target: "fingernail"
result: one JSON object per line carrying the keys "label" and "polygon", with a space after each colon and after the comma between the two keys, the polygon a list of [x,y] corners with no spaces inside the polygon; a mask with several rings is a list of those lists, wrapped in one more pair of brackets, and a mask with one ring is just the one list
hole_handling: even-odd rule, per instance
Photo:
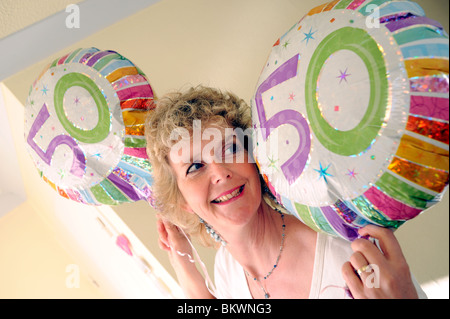
{"label": "fingernail", "polygon": [[364,239],[369,240],[370,239],[370,235],[359,235],[358,238],[360,239]]}

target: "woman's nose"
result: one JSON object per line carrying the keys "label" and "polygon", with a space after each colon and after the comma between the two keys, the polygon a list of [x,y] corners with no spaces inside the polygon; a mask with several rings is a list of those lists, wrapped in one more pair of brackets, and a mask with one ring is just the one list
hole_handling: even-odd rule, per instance
{"label": "woman's nose", "polygon": [[215,184],[220,182],[232,177],[232,173],[228,168],[226,164],[222,163],[216,163],[214,162],[210,164],[211,174],[211,182]]}

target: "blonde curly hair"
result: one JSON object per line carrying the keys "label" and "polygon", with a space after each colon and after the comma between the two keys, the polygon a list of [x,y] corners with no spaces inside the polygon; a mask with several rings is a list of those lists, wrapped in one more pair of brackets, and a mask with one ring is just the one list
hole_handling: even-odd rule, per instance
{"label": "blonde curly hair", "polygon": [[178,128],[188,129],[192,136],[194,120],[200,120],[204,123],[226,126],[234,128],[241,128],[243,131],[251,126],[252,122],[250,108],[247,103],[233,94],[208,87],[199,86],[191,89],[184,93],[179,92],[168,94],[157,101],[157,105],[153,112],[147,117],[145,125],[145,132],[147,143],[147,153],[152,164],[154,181],[153,190],[155,207],[164,218],[181,227],[190,235],[206,246],[215,246],[215,243],[207,233],[205,228],[196,215],[185,212],[180,205],[184,200],[178,187],[174,173],[169,163],[168,158],[172,146],[179,141],[170,138],[172,132]]}

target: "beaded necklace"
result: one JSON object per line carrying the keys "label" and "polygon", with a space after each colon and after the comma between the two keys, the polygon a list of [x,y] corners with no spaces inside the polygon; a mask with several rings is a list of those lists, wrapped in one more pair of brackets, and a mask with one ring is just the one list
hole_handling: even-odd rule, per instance
{"label": "beaded necklace", "polygon": [[[282,237],[278,256],[277,257],[276,261],[273,267],[266,276],[263,277],[264,280],[268,279],[269,277],[277,267],[280,258],[284,245],[285,235],[285,231],[286,227],[284,219],[284,215],[281,211],[276,208],[274,208],[275,210],[281,214],[282,224]],[[253,279],[253,280],[257,282],[263,291],[264,293],[265,299],[269,299],[270,297],[269,293],[265,290],[263,285],[261,281],[257,277],[253,277]],[[251,278],[252,278],[249,273],[245,270],[246,275]]]}

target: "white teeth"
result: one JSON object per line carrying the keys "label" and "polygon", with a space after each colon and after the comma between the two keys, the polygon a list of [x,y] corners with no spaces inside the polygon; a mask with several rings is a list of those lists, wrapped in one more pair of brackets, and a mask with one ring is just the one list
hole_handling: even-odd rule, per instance
{"label": "white teeth", "polygon": [[224,196],[218,198],[213,201],[219,203],[222,202],[227,201],[237,196],[241,193],[241,188],[239,188],[237,189],[231,193]]}

